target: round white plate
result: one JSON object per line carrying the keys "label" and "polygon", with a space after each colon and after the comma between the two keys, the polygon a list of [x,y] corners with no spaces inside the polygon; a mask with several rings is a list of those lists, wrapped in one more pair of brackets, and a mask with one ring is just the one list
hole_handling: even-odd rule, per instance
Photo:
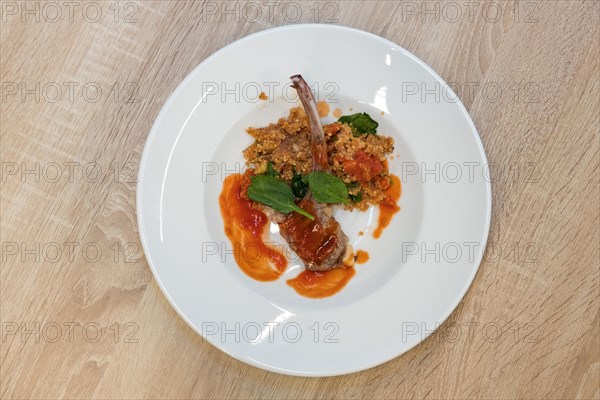
{"label": "round white plate", "polygon": [[[479,267],[488,234],[491,210],[491,192],[484,149],[467,111],[439,76],[420,60],[394,43],[362,31],[332,25],[293,25],[260,32],[231,44],[202,62],[178,87],[162,109],[151,130],[142,156],[137,195],[138,224],[145,253],[160,288],[181,317],[209,342],[239,360],[274,372],[306,376],[327,376],[349,373],[375,366],[400,355],[419,343],[450,315],[465,294]],[[293,259],[284,275],[276,282],[256,282],[242,273],[235,263],[220,215],[218,198],[225,175],[243,170],[242,150],[252,142],[245,130],[249,125],[261,126],[287,115],[288,109],[298,104],[294,90],[289,87],[289,76],[300,72],[314,90],[316,97],[347,113],[365,111],[380,123],[378,133],[395,137],[396,145],[389,169],[402,179],[401,209],[378,241],[371,236],[379,214],[376,208],[364,213],[336,211],[336,217],[356,248],[368,251],[371,259],[365,264],[356,266],[356,275],[340,293],[322,300],[301,297],[284,282],[304,269]],[[269,96],[267,101],[257,99],[261,90]],[[271,240],[278,240],[278,234],[272,228]]]}

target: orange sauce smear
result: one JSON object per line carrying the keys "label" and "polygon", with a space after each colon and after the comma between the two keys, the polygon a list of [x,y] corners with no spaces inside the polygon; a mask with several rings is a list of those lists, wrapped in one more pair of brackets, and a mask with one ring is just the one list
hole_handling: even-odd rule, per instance
{"label": "orange sauce smear", "polygon": [[337,118],[339,119],[342,115],[342,110],[339,108],[335,108],[332,113],[333,117]]}
{"label": "orange sauce smear", "polygon": [[350,280],[355,274],[355,267],[340,267],[327,271],[321,272],[306,270],[302,272],[295,278],[288,280],[287,284],[293,288],[296,292],[302,296],[310,298],[322,298],[331,296],[341,290]]}
{"label": "orange sauce smear", "polygon": [[362,250],[358,250],[356,254],[356,263],[358,264],[362,264],[366,263],[369,259],[369,255],[368,252]]}
{"label": "orange sauce smear", "polygon": [[233,246],[234,256],[237,264],[246,275],[258,281],[272,281],[278,279],[287,267],[287,260],[281,253],[265,244],[263,239],[265,228],[269,221],[266,215],[261,211],[253,207],[251,201],[241,195],[243,186],[249,184],[249,177],[241,174],[232,174],[225,179],[219,201],[226,234]]}
{"label": "orange sauce smear", "polygon": [[394,175],[391,175],[392,182],[389,188],[385,192],[386,198],[379,204],[380,210],[378,221],[378,225],[373,234],[373,238],[379,238],[384,230],[390,223],[393,217],[400,209],[397,203],[401,195],[401,183],[398,177]]}
{"label": "orange sauce smear", "polygon": [[262,91],[259,95],[259,99],[262,100],[268,100],[268,96],[263,92]]}
{"label": "orange sauce smear", "polygon": [[330,110],[330,106],[324,101],[318,101],[317,104],[317,109],[319,117],[324,118],[322,117],[326,117],[329,114]]}

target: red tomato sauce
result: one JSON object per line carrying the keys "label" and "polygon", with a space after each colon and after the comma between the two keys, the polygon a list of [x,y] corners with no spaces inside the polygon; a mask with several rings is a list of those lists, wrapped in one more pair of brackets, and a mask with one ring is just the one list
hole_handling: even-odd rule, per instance
{"label": "red tomato sauce", "polygon": [[330,106],[324,101],[318,101],[317,104],[317,109],[319,117],[323,118],[327,116],[329,114],[330,110]]}
{"label": "red tomato sauce", "polygon": [[278,279],[287,267],[287,259],[278,251],[266,245],[263,240],[265,229],[269,222],[267,216],[260,210],[254,207],[252,203],[245,194],[250,181],[249,175],[233,174],[226,177],[219,199],[220,208],[225,228],[225,232],[232,244],[236,263],[245,274],[258,281],[272,281]]}
{"label": "red tomato sauce", "polygon": [[341,290],[350,280],[355,274],[355,267],[339,267],[328,271],[321,272],[306,270],[302,272],[295,278],[288,280],[287,284],[293,288],[296,292],[302,296],[312,298],[322,298],[331,296]]}
{"label": "red tomato sauce", "polygon": [[398,177],[394,175],[390,175],[392,181],[390,187],[385,191],[386,197],[379,203],[380,211],[378,221],[378,225],[373,234],[374,238],[379,238],[384,230],[390,223],[393,217],[400,209],[397,203],[401,195],[401,183]]}
{"label": "red tomato sauce", "polygon": [[356,254],[356,263],[358,264],[362,264],[366,263],[369,259],[369,255],[368,252],[362,250],[358,250]]}

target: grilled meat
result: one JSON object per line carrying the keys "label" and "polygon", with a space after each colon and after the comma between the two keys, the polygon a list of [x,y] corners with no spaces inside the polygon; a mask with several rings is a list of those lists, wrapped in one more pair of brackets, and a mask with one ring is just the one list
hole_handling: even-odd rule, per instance
{"label": "grilled meat", "polygon": [[[326,271],[343,265],[343,261],[348,251],[351,251],[347,236],[343,233],[339,224],[333,217],[331,207],[326,204],[317,202],[309,191],[298,205],[315,217],[313,221],[297,213],[290,213],[279,223],[280,233],[290,246],[305,263],[306,269],[317,271]],[[296,89],[308,119],[311,131],[311,153],[313,160],[313,171],[325,171],[329,170],[324,132],[318,114],[316,104],[309,87],[300,74],[291,77],[292,86]]]}

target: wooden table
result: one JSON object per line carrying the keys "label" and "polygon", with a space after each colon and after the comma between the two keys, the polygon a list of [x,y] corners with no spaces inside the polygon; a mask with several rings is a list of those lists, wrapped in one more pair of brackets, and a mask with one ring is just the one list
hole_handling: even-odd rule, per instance
{"label": "wooden table", "polygon": [[[1,398],[108,398],[113,399],[208,398],[600,398],[599,323],[599,37],[600,3],[595,1],[485,2],[300,1],[276,4],[211,1],[49,2],[1,1],[1,236],[2,248],[1,293]],[[321,22],[352,26],[392,40],[424,60],[455,88],[477,126],[494,172],[492,226],[487,253],[471,289],[447,322],[423,343],[397,359],[364,372],[333,378],[314,379],[281,376],[242,364],[203,341],[176,315],[156,285],[141,249],[135,215],[136,172],[140,156],[152,122],[175,86],[199,63],[220,48],[251,33],[294,22]]]}

